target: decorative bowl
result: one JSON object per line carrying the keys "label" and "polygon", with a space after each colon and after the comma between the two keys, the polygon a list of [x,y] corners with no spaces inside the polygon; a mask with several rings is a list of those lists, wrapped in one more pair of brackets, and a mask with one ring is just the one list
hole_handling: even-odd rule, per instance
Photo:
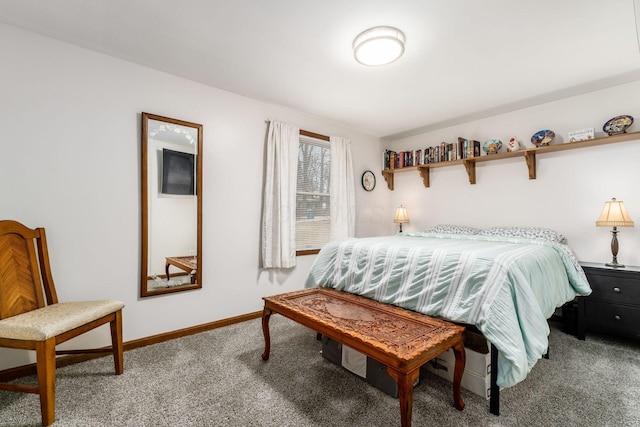
{"label": "decorative bowl", "polygon": [[554,132],[550,130],[542,130],[535,133],[531,138],[531,142],[537,147],[544,146],[548,146],[555,136]]}
{"label": "decorative bowl", "polygon": [[503,145],[501,141],[496,139],[491,139],[484,142],[482,147],[484,151],[488,154],[495,154],[499,151],[502,146]]}
{"label": "decorative bowl", "polygon": [[626,115],[621,115],[613,118],[609,120],[604,124],[603,129],[606,133],[610,136],[617,134],[625,133],[627,128],[632,124],[634,120],[632,116]]}

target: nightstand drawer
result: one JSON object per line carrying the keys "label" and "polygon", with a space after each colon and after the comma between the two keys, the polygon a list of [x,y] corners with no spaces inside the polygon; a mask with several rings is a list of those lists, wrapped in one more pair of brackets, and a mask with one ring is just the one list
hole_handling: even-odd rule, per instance
{"label": "nightstand drawer", "polygon": [[585,302],[585,313],[587,326],[591,329],[596,329],[619,332],[623,332],[640,335],[640,331],[638,327],[640,323],[640,308],[611,304],[587,299]]}
{"label": "nightstand drawer", "polygon": [[640,305],[640,280],[631,277],[621,276],[617,276],[606,274],[595,274],[592,272],[587,272],[587,278],[593,291],[589,298],[612,302],[613,303],[621,303],[633,305]]}

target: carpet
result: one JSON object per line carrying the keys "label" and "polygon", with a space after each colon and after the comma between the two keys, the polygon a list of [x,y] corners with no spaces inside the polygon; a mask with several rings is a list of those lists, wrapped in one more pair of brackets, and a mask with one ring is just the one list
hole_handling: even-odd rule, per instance
{"label": "carpet", "polygon": [[[369,385],[362,379],[323,358],[320,353],[321,345],[314,332],[279,315],[271,317],[271,353],[269,361],[262,361],[260,356],[264,348],[260,319],[253,320],[125,352],[125,374],[114,376],[112,358],[101,358],[62,368],[57,373],[56,427],[125,426],[393,426],[401,424],[398,400]],[[540,359],[525,381],[501,392],[501,416],[490,415],[487,400],[462,389],[466,407],[461,413],[452,406],[452,391],[450,383],[424,370],[415,389],[412,422],[417,426],[640,426],[640,342],[588,334],[585,342],[564,333],[552,322],[550,360]],[[40,426],[39,400],[37,395],[0,391],[0,426]],[[20,380],[35,385],[35,376]]]}

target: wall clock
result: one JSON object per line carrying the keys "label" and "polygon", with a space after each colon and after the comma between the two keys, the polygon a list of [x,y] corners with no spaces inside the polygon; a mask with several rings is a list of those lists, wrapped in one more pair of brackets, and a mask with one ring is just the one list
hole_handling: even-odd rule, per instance
{"label": "wall clock", "polygon": [[361,181],[363,188],[367,191],[372,191],[375,187],[376,183],[376,179],[374,174],[372,171],[368,170],[363,173]]}

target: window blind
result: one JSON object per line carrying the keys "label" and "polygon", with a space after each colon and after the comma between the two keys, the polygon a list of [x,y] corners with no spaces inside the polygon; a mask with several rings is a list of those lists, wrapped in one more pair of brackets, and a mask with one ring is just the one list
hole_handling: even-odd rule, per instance
{"label": "window blind", "polygon": [[298,155],[296,202],[296,250],[310,250],[319,249],[330,240],[331,235],[330,230],[330,147],[328,142],[320,139],[300,135],[300,141]]}

